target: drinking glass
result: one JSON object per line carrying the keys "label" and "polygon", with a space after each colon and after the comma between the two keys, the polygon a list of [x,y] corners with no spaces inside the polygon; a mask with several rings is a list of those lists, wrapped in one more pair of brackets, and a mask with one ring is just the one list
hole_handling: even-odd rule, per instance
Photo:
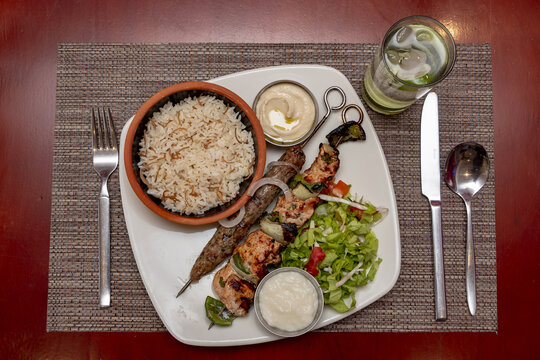
{"label": "drinking glass", "polygon": [[396,114],[403,111],[424,95],[437,84],[447,77],[454,65],[456,56],[456,51],[454,39],[446,27],[436,20],[423,16],[410,16],[396,22],[386,33],[383,40],[366,72],[364,79],[364,84],[361,90],[362,96],[365,101],[374,111],[384,114]]}

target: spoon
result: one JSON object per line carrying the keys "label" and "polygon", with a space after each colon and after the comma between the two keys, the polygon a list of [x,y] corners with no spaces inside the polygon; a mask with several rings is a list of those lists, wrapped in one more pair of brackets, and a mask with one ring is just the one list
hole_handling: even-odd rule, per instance
{"label": "spoon", "polygon": [[467,298],[470,313],[474,316],[476,313],[476,289],[475,270],[474,247],[472,233],[472,225],[471,202],[473,197],[484,185],[488,179],[489,165],[488,156],[486,150],[480,145],[474,142],[468,142],[457,145],[449,154],[446,163],[445,180],[448,186],[451,190],[462,198],[465,204],[467,213],[467,233],[466,276]]}

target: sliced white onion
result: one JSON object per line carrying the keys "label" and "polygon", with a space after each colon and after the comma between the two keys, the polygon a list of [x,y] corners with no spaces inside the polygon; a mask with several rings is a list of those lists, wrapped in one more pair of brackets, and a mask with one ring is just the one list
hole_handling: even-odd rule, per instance
{"label": "sliced white onion", "polygon": [[267,166],[267,171],[271,169],[272,167],[277,166],[288,166],[295,170],[298,173],[302,170],[295,165],[291,163],[283,161],[272,161],[274,162],[270,162]]}
{"label": "sliced white onion", "polygon": [[371,225],[372,227],[378,224],[384,220],[387,216],[389,212],[389,209],[387,208],[377,208],[377,211],[382,215],[380,219],[379,220],[375,222]]}
{"label": "sliced white onion", "polygon": [[235,218],[230,220],[226,218],[219,220],[219,224],[224,227],[229,228],[233,227],[239,224],[244,217],[245,213],[245,208],[244,206],[238,211],[237,215],[238,214]]}
{"label": "sliced white onion", "polygon": [[[354,202],[348,201],[348,200],[336,197],[321,194],[317,196],[324,201],[330,201],[343,203],[361,210],[367,210],[367,207],[366,207],[362,204]],[[381,208],[377,207],[377,211],[381,214],[381,218],[377,221],[370,225],[372,226],[372,227],[378,224],[384,220],[387,216],[389,212],[388,208],[381,207]]]}
{"label": "sliced white onion", "polygon": [[256,192],[259,187],[266,185],[271,185],[278,186],[284,193],[287,201],[292,201],[292,194],[287,184],[280,180],[275,178],[265,177],[260,179],[251,185],[246,194],[251,197]]}
{"label": "sliced white onion", "polygon": [[348,273],[339,281],[334,285],[337,287],[339,287],[346,283],[355,273],[357,273],[360,268],[363,264],[363,262],[361,262],[354,268]]}
{"label": "sliced white onion", "polygon": [[327,195],[319,194],[318,197],[323,200],[326,201],[339,202],[356,208],[362,210],[366,210],[369,209],[365,206],[359,203],[352,202],[342,198]]}

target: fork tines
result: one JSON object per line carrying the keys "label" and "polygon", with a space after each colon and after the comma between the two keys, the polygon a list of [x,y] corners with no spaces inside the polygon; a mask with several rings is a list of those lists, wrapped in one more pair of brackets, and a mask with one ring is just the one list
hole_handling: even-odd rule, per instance
{"label": "fork tines", "polygon": [[108,107],[107,111],[103,108],[99,109],[99,107],[96,111],[92,108],[92,122],[93,144],[93,149],[96,150],[110,150],[108,149],[116,150],[117,146],[116,136],[113,123],[112,116],[110,109]]}

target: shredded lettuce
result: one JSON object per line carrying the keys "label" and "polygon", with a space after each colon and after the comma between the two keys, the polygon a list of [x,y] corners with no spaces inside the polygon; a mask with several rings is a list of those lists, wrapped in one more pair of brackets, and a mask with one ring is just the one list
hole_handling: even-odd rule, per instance
{"label": "shredded lettuce", "polygon": [[[300,228],[297,236],[294,241],[286,247],[282,254],[282,267],[290,266],[304,269],[310,257],[312,249],[315,244],[321,247],[325,254],[325,258],[318,265],[319,273],[316,278],[323,290],[325,303],[331,306],[339,312],[346,312],[356,306],[355,293],[357,287],[363,286],[372,281],[382,260],[377,256],[378,246],[378,240],[371,227],[381,219],[382,215],[373,204],[361,201],[367,209],[362,211],[360,216],[359,211],[346,204],[330,201],[318,205],[310,221]],[[344,198],[348,200],[352,200],[348,193]]]}

